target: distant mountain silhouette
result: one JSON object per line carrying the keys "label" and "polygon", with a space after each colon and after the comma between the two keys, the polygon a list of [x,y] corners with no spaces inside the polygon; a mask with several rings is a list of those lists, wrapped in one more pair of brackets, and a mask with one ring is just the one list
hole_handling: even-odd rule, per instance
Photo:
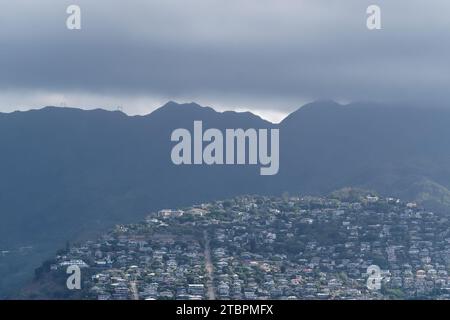
{"label": "distant mountain silhouette", "polygon": [[407,108],[365,104],[352,104],[344,106],[329,102],[306,105],[290,115],[281,123],[283,160],[280,166],[289,173],[279,176],[282,187],[291,190],[322,193],[331,191],[346,185],[370,188],[383,193],[414,199],[418,197],[421,191],[410,190],[413,183],[424,184],[425,188],[431,180],[445,188],[450,188],[450,110],[439,108],[415,107]]}
{"label": "distant mountain silhouette", "polygon": [[[331,101],[321,101],[306,105],[291,114],[277,126],[250,113],[220,112],[194,104],[178,104],[172,101],[147,116],[128,116],[120,112],[48,107],[38,110],[0,114],[0,250],[32,245],[34,249],[26,255],[0,257],[0,274],[9,276],[0,277],[0,295],[16,285],[47,257],[67,242],[90,236],[115,224],[131,222],[141,218],[149,211],[167,207],[176,207],[246,193],[280,194],[284,192],[310,194],[327,193],[343,187],[350,186],[374,189],[382,194],[390,194],[413,200],[415,199],[444,210],[450,201],[450,110],[424,107],[399,108],[365,103],[361,104],[341,105]],[[193,120],[202,120],[205,128],[280,128],[280,170],[277,176],[260,176],[258,166],[175,166],[170,159],[171,148],[170,135],[175,128],[192,128]]]}

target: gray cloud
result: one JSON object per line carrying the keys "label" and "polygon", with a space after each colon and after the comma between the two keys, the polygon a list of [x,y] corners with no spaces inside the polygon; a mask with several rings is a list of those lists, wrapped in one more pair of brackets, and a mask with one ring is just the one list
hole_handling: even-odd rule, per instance
{"label": "gray cloud", "polygon": [[[450,82],[450,20],[445,13],[450,11],[450,1],[438,0],[429,3],[418,0],[401,1],[363,0],[156,0],[149,1],[87,0],[55,1],[17,0],[0,5],[0,110],[8,110],[60,100],[70,103],[124,105],[130,113],[146,113],[156,106],[147,103],[158,104],[167,99],[196,100],[202,103],[215,103],[224,108],[241,107],[275,113],[290,111],[309,99],[330,98],[344,101],[365,100],[396,102],[427,102],[447,104],[449,100],[447,93]],[[365,25],[368,4],[379,4],[382,9],[383,30],[369,32]],[[82,10],[82,31],[70,31],[65,28],[66,9],[69,4],[79,4]]]}

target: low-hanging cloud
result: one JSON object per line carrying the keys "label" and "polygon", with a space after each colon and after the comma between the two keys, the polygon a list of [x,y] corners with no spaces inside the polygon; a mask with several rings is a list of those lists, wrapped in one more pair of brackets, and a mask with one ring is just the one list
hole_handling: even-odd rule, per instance
{"label": "low-hanging cloud", "polygon": [[[54,101],[52,97],[72,103],[123,105],[129,113],[148,113],[155,105],[144,107],[144,103],[159,103],[167,99],[192,100],[221,106],[287,112],[309,100],[328,98],[345,101],[368,100],[392,102],[419,103],[423,102],[449,104],[448,89],[450,82],[450,20],[445,13],[450,11],[450,2],[443,0],[432,1],[338,0],[132,0],[126,2],[115,0],[49,1],[18,0],[0,4],[0,112]],[[65,28],[66,8],[72,3],[82,8],[82,30],[72,31]],[[369,31],[366,27],[366,8],[371,4],[378,4],[382,10],[382,30]]]}

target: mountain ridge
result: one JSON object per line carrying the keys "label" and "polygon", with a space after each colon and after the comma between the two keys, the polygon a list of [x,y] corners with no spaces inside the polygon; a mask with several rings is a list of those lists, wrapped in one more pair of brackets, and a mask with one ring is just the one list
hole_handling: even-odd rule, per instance
{"label": "mountain ridge", "polygon": [[[0,280],[0,291],[6,292],[19,283],[17,279],[29,276],[32,269],[66,242],[107,229],[113,224],[131,222],[141,218],[149,211],[170,207],[175,207],[242,194],[281,194],[285,192],[307,194],[325,194],[344,187],[359,187],[411,200],[417,199],[430,205],[444,204],[438,208],[446,212],[450,196],[450,110],[418,108],[409,109],[357,104],[342,105],[328,102],[317,102],[299,108],[277,125],[250,113],[220,112],[194,104],[173,104],[144,116],[129,116],[122,112],[99,109],[89,110],[53,107],[18,113],[0,114],[0,176],[0,248],[16,248],[33,244],[33,250],[28,257],[0,261]],[[191,128],[194,120],[202,120],[205,128],[280,128],[280,170],[278,175],[270,177],[259,177],[259,168],[252,166],[175,166],[170,159],[171,146],[170,133],[177,128]]]}

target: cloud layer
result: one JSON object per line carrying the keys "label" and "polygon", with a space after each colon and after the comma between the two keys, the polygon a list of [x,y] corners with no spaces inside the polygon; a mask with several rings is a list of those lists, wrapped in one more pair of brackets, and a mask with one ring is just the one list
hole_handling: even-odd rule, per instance
{"label": "cloud layer", "polygon": [[[273,115],[291,111],[306,101],[327,98],[343,101],[370,100],[387,102],[449,104],[448,89],[450,82],[450,20],[445,12],[450,12],[450,1],[438,0],[428,3],[420,0],[398,1],[374,0],[171,0],[131,1],[107,0],[57,0],[16,0],[0,6],[0,112],[52,103],[81,104],[85,106],[101,103],[108,109],[120,105],[129,113],[147,113],[168,99],[183,101],[194,100],[206,104],[214,104],[221,108],[238,108],[264,111]],[[82,31],[70,31],[65,28],[66,8],[71,4],[78,4],[82,10]],[[379,4],[382,10],[382,30],[370,31],[366,28],[366,8],[371,4]]]}

